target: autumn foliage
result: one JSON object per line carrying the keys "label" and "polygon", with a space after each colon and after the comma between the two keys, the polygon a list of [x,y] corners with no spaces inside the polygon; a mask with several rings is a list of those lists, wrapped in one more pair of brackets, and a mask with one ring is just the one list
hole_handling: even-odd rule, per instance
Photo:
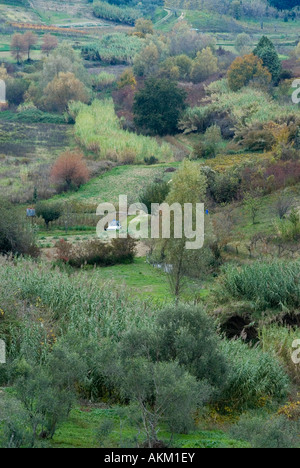
{"label": "autumn foliage", "polygon": [[12,56],[16,59],[19,64],[24,55],[27,54],[28,61],[30,61],[30,53],[33,47],[37,42],[37,36],[30,31],[28,31],[23,35],[19,33],[14,34],[12,38],[10,47]]}
{"label": "autumn foliage", "polygon": [[272,77],[268,69],[263,66],[262,60],[253,54],[249,54],[242,57],[238,57],[232,64],[228,72],[228,80],[229,86],[232,91],[236,91],[240,90],[243,86],[247,86],[251,81],[260,83],[260,85],[267,85],[271,83]]}
{"label": "autumn foliage", "polygon": [[69,101],[80,101],[85,103],[88,102],[89,97],[86,89],[84,85],[80,80],[76,78],[74,74],[70,72],[65,73],[61,72],[47,86],[45,90],[45,103],[47,110],[57,112],[63,112],[67,109]]}
{"label": "autumn foliage", "polygon": [[43,42],[41,48],[42,48],[42,52],[48,56],[51,51],[55,49],[58,45],[58,41],[56,37],[50,34],[45,34],[43,38]]}
{"label": "autumn foliage", "polygon": [[51,177],[54,182],[59,188],[60,190],[65,191],[78,188],[89,180],[89,172],[86,164],[83,158],[83,154],[79,152],[73,151],[67,151],[62,153],[54,165],[51,172]]}
{"label": "autumn foliage", "polygon": [[25,53],[26,49],[22,34],[17,33],[13,35],[11,42],[11,46],[10,47],[12,56],[16,59],[19,64],[22,58]]}
{"label": "autumn foliage", "polygon": [[33,33],[31,31],[27,31],[23,36],[24,49],[27,55],[28,61],[30,61],[30,53],[32,48],[37,42],[37,36]]}

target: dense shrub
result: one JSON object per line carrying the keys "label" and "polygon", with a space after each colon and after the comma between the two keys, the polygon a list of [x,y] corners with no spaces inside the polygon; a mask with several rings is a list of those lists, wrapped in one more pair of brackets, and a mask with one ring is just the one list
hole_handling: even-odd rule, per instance
{"label": "dense shrub", "polygon": [[266,179],[272,178],[273,189],[277,189],[293,185],[299,182],[300,178],[300,161],[288,161],[284,162],[282,161],[269,165],[266,169],[265,175]]}
{"label": "dense shrub", "polygon": [[300,289],[298,280],[300,273],[300,263],[297,261],[290,262],[278,261],[269,262],[257,261],[250,265],[246,265],[240,268],[233,266],[227,267],[222,278],[222,284],[225,294],[229,294],[233,298],[250,301],[255,307],[258,310],[290,308],[288,309],[296,309],[300,307]]}
{"label": "dense shrub", "polygon": [[2,200],[0,210],[0,254],[6,254],[10,253],[24,255],[38,256],[39,252],[36,246],[34,233],[30,225],[25,222],[23,217],[11,206]]}
{"label": "dense shrub", "polygon": [[125,239],[117,238],[112,240],[110,244],[97,239],[80,243],[75,247],[63,240],[59,241],[56,245],[57,251],[57,258],[74,267],[80,268],[85,265],[98,266],[102,267],[125,263],[133,263],[136,252],[135,249],[136,245],[136,241],[129,237]]}
{"label": "dense shrub", "polygon": [[276,161],[278,162],[267,163],[259,166],[250,165],[239,170],[239,175],[241,186],[241,195],[247,192],[259,190],[266,194],[271,193],[271,192],[297,184],[300,180],[300,165],[299,161]]}
{"label": "dense shrub", "polygon": [[254,408],[262,406],[273,399],[279,402],[283,400],[287,395],[289,387],[289,379],[283,368],[272,354],[265,353],[258,347],[251,347],[240,340],[222,340],[221,350],[230,364],[229,376],[226,382],[225,388],[222,393],[221,400],[221,404],[231,406],[238,410],[250,408]]}
{"label": "dense shrub", "polygon": [[61,154],[53,166],[51,172],[51,177],[58,186],[60,190],[67,191],[73,189],[77,189],[83,184],[87,182],[89,178],[89,172],[86,164],[83,158],[83,153],[67,151]]}
{"label": "dense shrub", "polygon": [[[212,103],[206,106],[189,108],[185,111],[180,120],[179,128],[187,133],[198,131],[204,133],[208,127],[214,124],[218,125],[221,129],[222,135],[226,138],[232,138],[235,134],[239,135],[240,131],[248,132],[250,126],[260,124],[263,129],[263,124],[271,121],[276,122],[279,116],[282,121],[297,121],[297,116],[287,106],[286,110],[275,101],[266,93],[260,90],[247,87],[237,92],[232,92],[227,88],[221,80],[212,84],[207,87],[209,93],[212,94],[214,99]],[[234,131],[231,129],[235,127]]]}
{"label": "dense shrub", "polygon": [[245,150],[254,152],[271,150],[275,143],[275,140],[273,136],[269,131],[265,130],[252,130],[247,133],[244,137],[242,143]]}
{"label": "dense shrub", "polygon": [[164,202],[166,199],[170,189],[170,187],[168,183],[164,181],[157,181],[152,184],[148,185],[145,189],[141,194],[139,198],[140,198],[140,202],[144,204],[147,208],[148,209],[148,213],[151,213],[151,205],[152,203],[156,203],[160,204]]}
{"label": "dense shrub", "polygon": [[60,205],[56,203],[40,202],[36,205],[36,216],[44,219],[47,229],[49,229],[49,225],[50,223],[59,219],[62,213],[62,209]]}
{"label": "dense shrub", "polygon": [[274,416],[272,417],[261,414],[254,414],[252,415],[243,415],[240,419],[238,423],[231,428],[230,433],[234,438],[250,442],[252,448],[297,448],[299,443],[299,424],[290,421],[283,416]]}
{"label": "dense shrub", "polygon": [[214,176],[213,180],[209,186],[209,191],[211,196],[216,203],[229,203],[236,199],[237,199],[240,185],[239,180],[237,176],[228,171],[223,173],[218,173]]}
{"label": "dense shrub", "polygon": [[145,164],[150,165],[154,165],[158,163],[159,162],[157,158],[154,156],[153,156],[148,157],[150,158],[146,157],[144,159]]}
{"label": "dense shrub", "polygon": [[24,100],[24,96],[29,86],[29,84],[26,80],[19,78],[11,80],[10,79],[7,83],[6,95],[7,101],[11,104],[19,106]]}
{"label": "dense shrub", "polygon": [[193,148],[192,159],[211,159],[215,157],[216,155],[216,149],[214,145],[207,143],[204,141],[199,141]]}

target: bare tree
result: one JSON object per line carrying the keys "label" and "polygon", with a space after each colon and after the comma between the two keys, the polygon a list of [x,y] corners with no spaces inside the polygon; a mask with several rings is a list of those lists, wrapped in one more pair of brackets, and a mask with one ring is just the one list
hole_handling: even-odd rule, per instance
{"label": "bare tree", "polygon": [[276,215],[281,219],[283,219],[287,213],[291,210],[294,204],[294,199],[292,196],[283,193],[278,196],[274,205],[273,209]]}

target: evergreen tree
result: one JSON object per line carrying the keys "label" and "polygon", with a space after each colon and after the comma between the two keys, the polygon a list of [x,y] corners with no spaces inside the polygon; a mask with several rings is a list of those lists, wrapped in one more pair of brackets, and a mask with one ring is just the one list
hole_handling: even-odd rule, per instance
{"label": "evergreen tree", "polygon": [[273,82],[278,82],[280,74],[282,70],[282,66],[278,55],[274,45],[270,39],[265,36],[263,36],[254,50],[253,53],[261,59],[263,63],[263,66],[267,68],[271,72]]}
{"label": "evergreen tree", "polygon": [[144,88],[136,94],[134,105],[135,122],[138,127],[149,131],[153,134],[163,135],[176,133],[178,121],[181,113],[185,107],[186,92],[178,87],[176,83],[165,79],[150,78],[146,82]]}

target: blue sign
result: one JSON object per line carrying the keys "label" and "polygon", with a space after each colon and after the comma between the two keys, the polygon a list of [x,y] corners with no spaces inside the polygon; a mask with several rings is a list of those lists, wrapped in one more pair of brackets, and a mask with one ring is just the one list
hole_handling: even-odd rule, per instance
{"label": "blue sign", "polygon": [[27,209],[27,217],[34,217],[36,216],[36,212],[35,209]]}

